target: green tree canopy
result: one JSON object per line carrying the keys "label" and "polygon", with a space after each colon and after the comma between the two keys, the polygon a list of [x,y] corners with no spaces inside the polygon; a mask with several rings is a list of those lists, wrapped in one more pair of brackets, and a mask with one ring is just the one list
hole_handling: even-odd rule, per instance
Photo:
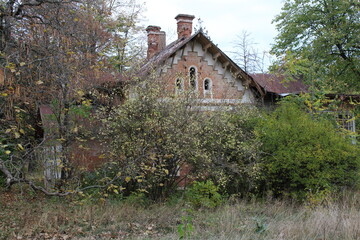
{"label": "green tree canopy", "polygon": [[315,118],[299,107],[297,104],[290,101],[283,101],[277,109],[268,116],[258,125],[256,130],[260,141],[262,142],[261,149],[264,154],[263,163],[264,175],[265,179],[263,186],[272,191],[276,197],[289,194],[294,197],[301,199],[305,197],[307,193],[326,190],[332,191],[342,187],[355,187],[359,185],[360,149],[357,145],[351,143],[350,139],[339,134],[338,129],[334,127],[332,123],[324,118]]}
{"label": "green tree canopy", "polygon": [[275,68],[282,70],[285,74],[303,76],[306,80],[317,81],[320,85],[330,91],[340,91],[355,92],[360,90],[360,11],[360,3],[356,0],[285,0],[282,11],[274,20],[276,27],[279,32],[275,39],[276,41],[271,51],[278,57]]}

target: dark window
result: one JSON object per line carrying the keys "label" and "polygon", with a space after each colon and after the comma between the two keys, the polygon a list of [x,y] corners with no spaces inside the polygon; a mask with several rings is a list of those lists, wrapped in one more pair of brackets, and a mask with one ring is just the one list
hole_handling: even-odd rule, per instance
{"label": "dark window", "polygon": [[211,90],[211,84],[209,79],[205,79],[204,82],[204,90],[207,91]]}
{"label": "dark window", "polygon": [[180,78],[176,79],[176,90],[183,90],[183,86],[182,79],[178,79]]}
{"label": "dark window", "polygon": [[190,81],[190,86],[192,89],[196,89],[196,71],[195,67],[190,67],[189,73]]}
{"label": "dark window", "polygon": [[177,94],[183,91],[184,89],[183,79],[179,78],[177,78],[175,82],[175,93]]}

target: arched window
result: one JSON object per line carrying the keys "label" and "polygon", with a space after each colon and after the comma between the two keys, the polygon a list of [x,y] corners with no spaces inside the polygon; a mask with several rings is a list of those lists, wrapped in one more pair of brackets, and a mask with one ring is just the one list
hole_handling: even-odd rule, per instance
{"label": "arched window", "polygon": [[196,90],[197,88],[197,71],[196,67],[193,66],[189,68],[189,81],[190,89],[192,90]]}
{"label": "arched window", "polygon": [[204,97],[212,97],[212,83],[211,79],[207,78],[205,78],[203,83],[204,85],[203,84],[204,93]]}
{"label": "arched window", "polygon": [[179,78],[177,78],[175,82],[175,92],[178,93],[183,91],[184,90],[184,86],[183,79]]}

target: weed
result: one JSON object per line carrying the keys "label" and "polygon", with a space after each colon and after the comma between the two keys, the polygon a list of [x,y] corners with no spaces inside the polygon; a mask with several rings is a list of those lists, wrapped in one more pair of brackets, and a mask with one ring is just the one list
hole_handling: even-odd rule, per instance
{"label": "weed", "polygon": [[181,222],[178,226],[177,231],[178,229],[179,239],[191,239],[192,234],[194,230],[193,222],[192,217],[191,215],[192,211],[191,209],[184,209],[184,210],[186,214],[181,218]]}

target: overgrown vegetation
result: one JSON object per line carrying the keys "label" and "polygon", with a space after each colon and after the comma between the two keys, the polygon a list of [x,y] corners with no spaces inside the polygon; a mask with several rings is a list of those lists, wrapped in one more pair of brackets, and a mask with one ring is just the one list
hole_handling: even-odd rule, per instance
{"label": "overgrown vegetation", "polygon": [[278,201],[269,199],[265,202],[255,201],[238,201],[231,203],[224,202],[221,206],[211,210],[189,211],[184,202],[180,200],[177,204],[172,205],[164,204],[153,204],[142,207],[119,201],[107,201],[102,203],[76,202],[60,198],[43,198],[38,195],[34,196],[0,192],[0,239],[75,239],[168,239],[178,239],[182,237],[194,239],[310,239],[325,239],[334,240],[338,239],[351,240],[360,238],[360,231],[358,227],[360,223],[359,206],[359,194],[354,192],[348,192],[341,195],[329,196],[328,201],[321,205],[292,204],[286,201]]}
{"label": "overgrown vegetation", "polygon": [[291,0],[286,0],[280,13],[273,20],[276,25],[278,32],[272,51],[278,58],[273,67],[281,73],[286,75],[290,80],[294,77],[300,77],[308,82],[310,86],[320,89],[335,93],[352,93],[359,92],[360,86],[358,81],[360,74],[359,67],[360,51],[358,45],[360,33],[359,14],[360,6],[358,1],[354,0],[338,1],[326,0],[322,1],[312,0],[297,1]]}
{"label": "overgrown vegetation", "polygon": [[[120,193],[126,196],[134,192],[142,192],[152,199],[166,198],[178,188],[178,183],[184,181],[190,183],[195,180],[201,181],[212,179],[223,194],[239,194],[244,196],[255,189],[254,181],[259,173],[256,161],[260,158],[257,151],[258,143],[253,132],[254,124],[259,115],[257,110],[246,107],[235,109],[231,111],[206,112],[199,110],[197,103],[191,92],[184,93],[180,96],[164,97],[164,90],[160,88],[161,84],[155,80],[146,80],[130,90],[136,92],[137,96],[110,110],[106,107],[99,115],[103,125],[101,132],[104,139],[103,145],[108,146],[103,157],[111,160],[93,176],[92,184],[110,183],[116,194]],[[179,176],[179,171],[188,171]]]}
{"label": "overgrown vegetation", "polygon": [[[113,81],[119,77],[125,77],[141,58],[141,46],[129,44],[139,30],[136,23],[141,9],[135,2],[104,0],[65,1],[35,0],[28,3],[24,1],[1,1],[0,11],[2,20],[0,28],[0,62],[7,80],[0,86],[0,186],[10,187],[17,183],[28,195],[19,195],[14,205],[7,203],[6,196],[13,197],[11,193],[1,193],[4,212],[0,212],[0,238],[14,237],[47,238],[44,234],[56,234],[65,239],[69,235],[78,237],[121,238],[185,238],[246,239],[289,238],[292,232],[304,232],[308,238],[326,237],[327,231],[312,230],[312,225],[319,220],[315,214],[333,214],[332,222],[318,225],[321,229],[335,227],[330,233],[333,239],[350,239],[359,237],[358,230],[349,230],[333,216],[337,214],[345,220],[360,216],[353,210],[359,207],[355,200],[349,208],[334,204],[334,196],[345,189],[359,190],[360,149],[358,144],[353,144],[356,136],[340,129],[330,111],[338,111],[339,101],[329,101],[320,91],[311,95],[283,99],[272,113],[247,106],[219,106],[219,111],[203,111],[200,100],[194,92],[178,91],[175,95],[170,94],[165,83],[151,76],[141,78],[131,77],[127,84]],[[273,50],[283,58],[276,67],[289,76],[303,75],[308,79],[315,75],[314,89],[328,90],[328,81],[338,81],[334,88],[343,89],[354,83],[356,92],[359,87],[354,81],[359,74],[357,42],[359,29],[334,36],[328,42],[312,30],[312,26],[303,15],[289,15],[300,3],[287,0],[281,15],[275,20],[281,33]],[[353,1],[335,4],[329,9],[326,0],[321,3],[308,0],[301,4],[311,14],[311,19],[317,19],[317,9],[330,11],[321,21],[346,24],[345,30],[352,29],[358,23],[357,14],[358,4]],[[71,150],[89,150],[87,143],[92,141],[103,151],[96,156],[101,163],[85,169],[75,165],[78,156],[70,156]],[[52,161],[50,167],[36,157],[37,151],[42,146],[42,130],[48,131],[49,146],[44,146],[43,158]],[[68,199],[40,199],[45,208],[31,201],[32,194],[38,201],[39,190],[47,195],[68,196]],[[41,125],[37,122],[38,107],[44,104],[51,107]],[[45,170],[55,166],[58,176],[52,176],[53,184],[47,185]],[[286,206],[277,202],[280,198],[296,200],[298,206]],[[12,208],[19,208],[24,217],[11,218]],[[260,200],[255,203],[226,204],[226,203],[249,200]],[[292,224],[288,231],[279,213]],[[359,103],[349,101],[358,116]],[[305,24],[295,30],[293,23],[299,20]],[[55,148],[56,158],[45,154]],[[163,203],[175,202],[173,211]],[[259,203],[268,198],[274,203],[274,208],[268,203]],[[323,49],[334,51],[328,59]],[[306,207],[320,209],[313,214]],[[306,39],[302,46],[297,44],[300,39]],[[298,225],[299,219],[306,225],[302,228]],[[345,46],[337,44],[345,38]],[[26,200],[30,200],[29,205],[21,206]],[[331,17],[342,15],[336,20]]]}
{"label": "overgrown vegetation", "polygon": [[284,102],[272,113],[263,120],[257,129],[257,133],[262,145],[261,149],[265,155],[262,160],[264,171],[263,179],[264,181],[264,186],[276,196],[291,194],[292,197],[304,199],[307,193],[318,193],[324,191],[334,191],[343,187],[353,188],[358,186],[359,182],[360,156],[359,146],[351,144],[351,140],[341,135],[331,122],[318,116],[314,117],[304,111],[297,105],[291,102]]}

